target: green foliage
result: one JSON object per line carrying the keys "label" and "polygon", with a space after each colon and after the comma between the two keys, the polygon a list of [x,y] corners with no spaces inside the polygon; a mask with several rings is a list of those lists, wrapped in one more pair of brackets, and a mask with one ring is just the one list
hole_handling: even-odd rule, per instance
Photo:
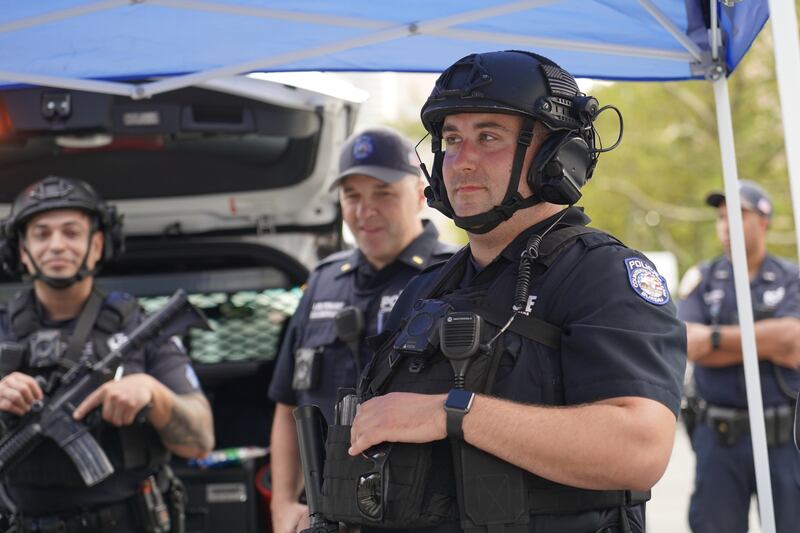
{"label": "green foliage", "polygon": [[[582,202],[597,226],[614,233],[631,247],[646,250],[669,250],[676,254],[682,271],[698,261],[721,253],[714,227],[716,212],[703,202],[709,191],[723,189],[721,158],[717,133],[713,90],[709,83],[698,81],[666,83],[620,83],[594,87],[592,91],[602,104],[614,103],[624,115],[624,137],[620,148],[601,156],[594,178],[586,188]],[[796,259],[796,253],[783,135],[770,29],[768,24],[729,81],[739,176],[759,183],[771,194],[776,208],[769,239],[770,252]],[[614,114],[608,111],[598,122],[606,147],[614,141],[618,128]]]}
{"label": "green foliage", "polygon": [[[613,233],[631,247],[643,250],[669,250],[677,256],[681,273],[694,263],[721,254],[714,227],[717,212],[703,203],[707,193],[724,188],[712,85],[704,81],[664,83],[599,83],[590,90],[603,104],[615,104],[624,116],[624,135],[620,148],[602,155],[593,179],[586,187],[581,203],[593,220],[593,225]],[[768,23],[728,82],[732,108],[739,177],[757,182],[771,194],[775,207],[768,244],[771,253],[791,258],[797,257],[778,92],[775,74],[771,27]],[[598,125],[604,146],[612,145],[618,134],[616,115],[610,110],[599,117]],[[393,125],[413,139],[420,139],[426,133],[415,116]],[[424,160],[430,152],[427,140],[420,145],[420,153]],[[460,242],[466,242],[465,234],[453,226]],[[795,1],[800,14],[800,0]]]}

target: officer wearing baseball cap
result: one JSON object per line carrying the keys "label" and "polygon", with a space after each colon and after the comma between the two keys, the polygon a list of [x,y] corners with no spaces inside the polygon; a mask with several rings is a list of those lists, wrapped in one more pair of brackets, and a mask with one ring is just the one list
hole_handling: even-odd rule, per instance
{"label": "officer wearing baseball cap", "polygon": [[[745,180],[740,180],[739,185],[740,202],[743,209],[754,212],[768,220],[772,217],[773,207],[771,199],[761,187],[751,181]],[[718,208],[725,203],[725,195],[721,192],[712,192],[706,198],[706,203],[710,206]]]}
{"label": "officer wearing baseball cap", "polygon": [[338,388],[353,387],[370,354],[364,339],[382,331],[387,317],[408,281],[429,266],[451,257],[455,247],[441,243],[434,225],[419,216],[424,204],[423,185],[412,144],[397,132],[387,128],[369,128],[350,137],[342,148],[338,174],[331,189],[338,187],[343,218],[355,238],[357,249],[336,253],[322,260],[310,276],[301,302],[289,325],[268,393],[277,405],[271,432],[272,520],[274,533],[294,533],[301,522],[308,519],[308,509],[297,501],[303,487],[292,411],[295,406],[314,404],[321,407],[329,422],[333,422],[333,409]]}
{"label": "officer wearing baseball cap", "polygon": [[[730,253],[728,215],[724,193],[714,192],[707,196],[706,203],[718,210],[717,235],[724,248],[724,255],[693,267],[685,274],[680,287],[679,317],[687,322],[688,358],[694,363],[693,380],[687,392],[685,420],[697,458],[695,489],[690,503],[689,520],[693,532],[746,531],[751,498],[755,491],[755,479],[741,348],[741,331],[739,326]],[[774,205],[765,190],[751,181],[741,180],[739,187],[758,354],[777,532],[797,531],[800,521],[800,458],[792,441],[794,402],[800,387],[800,350],[796,344],[800,334],[800,288],[798,267],[795,263],[767,253],[767,236]]]}
{"label": "officer wearing baseball cap", "polygon": [[340,172],[330,189],[332,190],[339,186],[342,181],[349,176],[361,174],[375,178],[385,183],[394,183],[411,175],[420,176],[420,170],[413,146],[408,140],[391,129],[376,127],[362,132],[350,138],[340,155],[339,167]]}

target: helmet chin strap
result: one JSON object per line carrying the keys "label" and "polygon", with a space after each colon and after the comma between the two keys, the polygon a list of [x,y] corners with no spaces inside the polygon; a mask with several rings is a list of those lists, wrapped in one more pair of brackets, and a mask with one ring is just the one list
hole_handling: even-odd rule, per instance
{"label": "helmet chin strap", "polygon": [[38,280],[43,282],[52,288],[60,290],[68,288],[87,277],[95,275],[98,270],[97,268],[89,270],[87,267],[87,261],[91,246],[91,233],[89,239],[89,246],[87,246],[87,251],[82,260],[79,268],[77,272],[71,276],[63,278],[59,278],[48,276],[43,273],[30,253],[27,247],[23,243],[22,248],[34,269],[34,273],[28,276],[33,280]]}
{"label": "helmet chin strap", "polygon": [[501,204],[485,212],[464,217],[457,216],[449,201],[444,185],[442,170],[443,153],[440,148],[436,154],[433,167],[433,179],[428,177],[431,187],[425,190],[429,205],[452,219],[457,226],[473,234],[484,234],[490,232],[503,222],[509,219],[518,210],[532,206],[542,201],[540,197],[535,193],[526,198],[522,197],[518,191],[522,168],[526,153],[533,139],[534,119],[525,116],[519,135],[508,186],[505,196]]}

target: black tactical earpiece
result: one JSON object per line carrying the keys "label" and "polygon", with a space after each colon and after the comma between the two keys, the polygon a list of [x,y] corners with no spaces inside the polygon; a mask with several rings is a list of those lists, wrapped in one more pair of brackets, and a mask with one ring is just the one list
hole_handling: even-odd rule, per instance
{"label": "black tactical earpiece", "polygon": [[581,189],[590,178],[593,172],[596,160],[592,155],[590,147],[584,139],[573,132],[566,133],[555,132],[540,146],[528,173],[527,180],[535,196],[546,202],[563,205],[570,205],[576,203],[581,197]]}

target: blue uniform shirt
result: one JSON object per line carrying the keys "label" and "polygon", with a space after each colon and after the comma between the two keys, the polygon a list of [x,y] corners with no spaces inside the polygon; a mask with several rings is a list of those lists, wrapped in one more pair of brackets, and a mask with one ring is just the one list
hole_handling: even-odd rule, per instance
{"label": "blue uniform shirt", "polygon": [[[491,394],[518,402],[545,405],[576,405],[620,396],[643,396],[662,403],[678,416],[681,384],[686,362],[685,327],[676,317],[676,311],[663,280],[643,255],[620,244],[609,244],[605,235],[589,234],[580,237],[542,274],[533,277],[529,295],[533,316],[561,328],[561,349],[556,350],[510,331],[502,334],[504,346]],[[451,303],[458,310],[476,301],[508,313],[502,317],[510,317],[520,255],[530,237],[550,226],[555,216],[524,231],[489,265],[482,269],[469,262],[460,287],[440,298]],[[399,329],[401,320],[413,316],[415,302],[426,295],[437,279],[441,268],[434,268],[415,279],[398,301],[387,326],[392,331]],[[560,226],[585,226],[590,219],[577,208],[569,208]],[[660,285],[654,290],[637,288],[636,279],[648,279]],[[637,263],[651,268],[645,274],[627,265]]]}
{"label": "blue uniform shirt", "polygon": [[[323,260],[311,274],[303,297],[289,324],[276,364],[268,394],[272,400],[288,405],[300,405],[313,404],[319,406],[330,423],[333,418],[333,409],[338,388],[355,387],[357,378],[354,357],[348,346],[337,337],[334,318],[342,308],[353,305],[364,312],[364,328],[359,345],[359,356],[362,369],[371,355],[363,339],[381,332],[388,316],[400,294],[410,280],[426,267],[449,258],[455,251],[456,247],[438,242],[438,233],[433,224],[426,222],[422,233],[404,249],[394,261],[377,272],[359,250],[339,252]],[[310,350],[314,355],[318,377],[308,390],[293,390],[295,358],[299,350]]]}
{"label": "blue uniform shirt", "polygon": [[[679,304],[679,317],[686,322],[726,325],[738,324],[738,316],[732,265],[727,257],[722,256],[712,261],[696,266],[686,274],[681,288],[684,298]],[[754,317],[756,321],[769,318],[800,317],[800,281],[797,264],[767,254],[756,276],[750,283]],[[717,368],[705,367],[699,364],[694,366],[694,377],[698,394],[709,403],[722,406],[745,408],[747,404],[743,364]],[[796,391],[800,389],[800,373],[765,361],[759,361],[763,401],[765,406],[775,405],[788,402],[789,398],[780,390],[775,373],[780,372],[788,386]]]}
{"label": "blue uniform shirt", "polygon": [[[615,397],[632,396],[649,398],[665,405],[677,417],[686,358],[685,327],[678,319],[665,282],[646,257],[600,232],[581,235],[567,245],[547,269],[536,263],[527,300],[530,315],[560,329],[560,347],[551,347],[520,333],[533,326],[520,319],[522,325],[505,330],[493,343],[491,364],[498,363],[492,380],[481,378],[494,372],[487,359],[475,358],[465,379],[467,389],[524,404],[549,405],[581,405]],[[415,322],[415,317],[442,301],[456,311],[480,314],[487,338],[495,336],[511,315],[519,272],[520,256],[532,235],[539,234],[552,225],[560,213],[525,230],[483,269],[467,258],[462,277],[454,282],[439,284],[445,266],[431,268],[411,282],[398,301],[387,324],[387,331],[398,331]],[[397,391],[443,393],[454,387],[454,371],[442,353],[435,353],[419,364],[413,356],[397,359],[392,375],[377,392],[382,393]],[[527,531],[601,531],[619,524],[618,510],[601,509],[572,514],[533,515]],[[449,444],[434,443],[434,457],[441,453],[436,465],[442,487],[457,483],[454,474],[448,471]],[[568,208],[558,227],[586,225],[590,219],[577,208]],[[630,514],[631,531],[643,532],[643,507],[638,505]],[[386,369],[386,358],[395,351],[381,350],[373,363],[371,377]],[[560,490],[544,481],[529,481],[538,490]],[[457,529],[451,524],[443,524],[430,531],[445,532]],[[453,269],[449,276],[458,276],[459,269]]]}

